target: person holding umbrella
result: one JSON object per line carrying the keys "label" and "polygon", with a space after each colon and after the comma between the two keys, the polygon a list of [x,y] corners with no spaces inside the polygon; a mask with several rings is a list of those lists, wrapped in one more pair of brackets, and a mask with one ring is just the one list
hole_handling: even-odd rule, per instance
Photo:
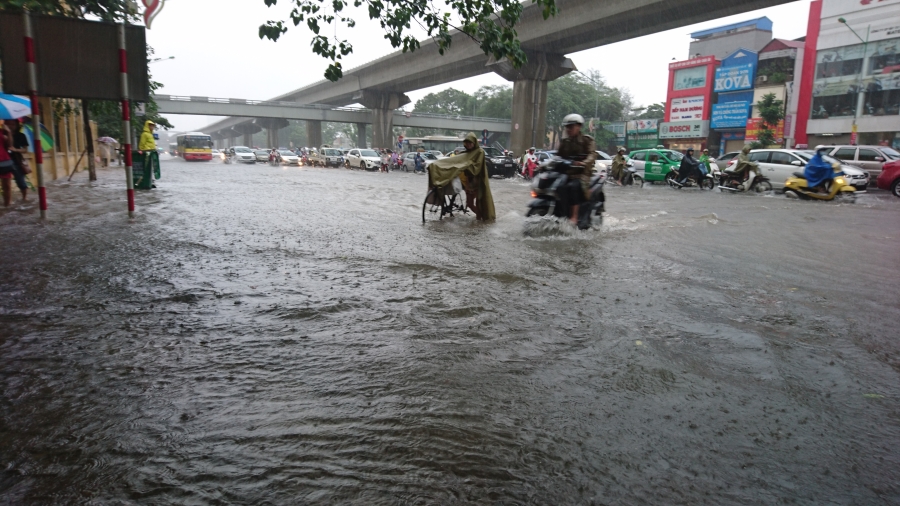
{"label": "person holding umbrella", "polygon": [[[16,182],[22,193],[24,201],[27,194],[27,184],[25,180],[21,153],[26,152],[28,144],[25,135],[21,133],[18,119],[29,115],[31,111],[31,102],[28,98],[7,94],[0,94],[0,119],[7,121],[0,125],[0,187],[2,187],[5,208],[11,204],[11,180],[15,177]],[[11,123],[15,120],[15,134],[10,129],[7,123]],[[24,149],[19,148],[24,138]]]}

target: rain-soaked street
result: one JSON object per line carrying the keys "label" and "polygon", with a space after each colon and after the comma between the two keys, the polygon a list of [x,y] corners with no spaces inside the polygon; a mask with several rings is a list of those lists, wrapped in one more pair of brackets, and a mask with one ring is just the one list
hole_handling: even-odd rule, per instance
{"label": "rain-soaked street", "polygon": [[138,217],[128,222],[122,171],[101,169],[99,182],[50,183],[50,221],[41,225],[34,206],[0,211],[0,504],[449,504],[898,504],[900,488],[900,200],[880,191],[843,205],[664,188],[608,188],[608,212],[601,230],[523,237],[523,216],[529,188],[521,182],[492,180],[499,220],[484,226],[467,217],[421,225],[425,177],[410,174],[180,162],[164,157],[158,190],[138,193]]}

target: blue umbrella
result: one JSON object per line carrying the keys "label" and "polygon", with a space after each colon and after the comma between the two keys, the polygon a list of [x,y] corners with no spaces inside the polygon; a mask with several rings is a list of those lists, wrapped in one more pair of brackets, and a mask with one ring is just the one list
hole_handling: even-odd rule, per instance
{"label": "blue umbrella", "polygon": [[15,95],[4,94],[0,93],[0,120],[8,120],[17,119],[31,114],[31,103],[28,98]]}

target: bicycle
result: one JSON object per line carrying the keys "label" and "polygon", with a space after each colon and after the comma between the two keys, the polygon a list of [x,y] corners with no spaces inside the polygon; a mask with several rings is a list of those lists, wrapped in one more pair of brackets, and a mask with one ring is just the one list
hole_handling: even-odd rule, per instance
{"label": "bicycle", "polygon": [[468,214],[465,194],[460,180],[457,177],[454,181],[440,188],[434,187],[429,191],[423,203],[422,212],[422,219],[423,223],[430,221],[440,221],[446,216],[453,217],[455,213]]}

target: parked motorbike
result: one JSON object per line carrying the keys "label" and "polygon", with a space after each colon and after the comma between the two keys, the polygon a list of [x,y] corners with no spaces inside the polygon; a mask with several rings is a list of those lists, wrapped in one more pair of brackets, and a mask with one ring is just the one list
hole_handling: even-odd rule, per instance
{"label": "parked motorbike", "polygon": [[758,168],[748,171],[747,180],[743,179],[743,175],[738,173],[732,172],[727,170],[720,173],[719,188],[721,192],[738,193],[748,191],[754,193],[768,193],[772,192],[773,188],[769,179],[760,172]]}
{"label": "parked motorbike", "polygon": [[[569,177],[567,173],[572,165],[572,161],[558,158],[553,158],[541,164],[540,170],[533,179],[531,194],[533,198],[529,204],[526,216],[553,216],[567,220],[570,216],[572,204],[566,201],[562,197],[567,189],[571,191],[582,191],[580,181]],[[578,218],[578,229],[589,229],[593,225],[599,225],[602,221],[602,214],[605,210],[605,196],[603,189],[605,178],[601,177],[603,171],[597,171],[590,180],[590,196],[587,201],[580,204]]]}
{"label": "parked motorbike", "polygon": [[808,182],[802,172],[794,172],[792,177],[788,178],[785,184],[785,196],[789,198],[798,198],[806,200],[819,200],[828,201],[838,199],[849,202],[854,202],[856,198],[856,189],[850,185],[844,177],[846,175],[838,168],[834,173],[834,178],[824,193],[818,192],[808,186]]}

